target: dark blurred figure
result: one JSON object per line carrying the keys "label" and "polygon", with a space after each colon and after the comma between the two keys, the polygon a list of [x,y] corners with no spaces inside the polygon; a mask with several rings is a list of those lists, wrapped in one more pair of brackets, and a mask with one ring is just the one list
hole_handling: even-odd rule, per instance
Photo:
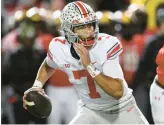
{"label": "dark blurred figure", "polygon": [[[4,27],[3,26],[4,22],[4,18],[5,17],[1,16],[1,30],[2,31],[2,30]],[[4,32],[2,32],[1,33],[1,40],[3,38],[4,34]]]}
{"label": "dark blurred figure", "polygon": [[132,15],[131,20],[133,24],[135,33],[138,34],[143,34],[144,33],[147,26],[147,22],[148,16],[144,7],[140,7],[135,11],[134,12]]}
{"label": "dark blurred figure", "polygon": [[129,2],[128,0],[100,0],[100,1],[97,7],[98,10],[109,10],[113,12],[115,12],[115,11],[124,9],[128,6]]}
{"label": "dark blurred figure", "polygon": [[55,37],[57,37],[61,35],[60,28],[61,30],[60,23],[60,19],[59,18],[61,14],[61,10],[54,10],[56,11],[51,11],[51,15],[50,18],[47,18],[48,22],[48,30],[50,34],[51,34]]}
{"label": "dark blurred figure", "polygon": [[18,43],[17,38],[18,32],[17,28],[19,27],[20,23],[26,19],[26,16],[25,11],[21,10],[17,10],[19,11],[16,11],[14,15],[14,19],[13,22],[14,20],[14,25],[13,29],[2,38],[2,41],[1,46],[2,44],[1,48],[2,47],[1,49],[2,55],[7,51],[15,51],[18,47],[19,44]]}
{"label": "dark blurred figure", "polygon": [[[36,42],[47,52],[49,44],[50,41],[54,38],[56,34],[52,34],[50,31],[48,23],[50,21],[47,16],[48,16],[50,12],[47,10],[43,8],[33,7],[34,8],[30,8],[26,13],[26,14],[28,17],[29,18],[35,23],[36,27],[36,28],[38,35],[36,39]],[[56,28],[52,29],[55,31],[56,31]]]}
{"label": "dark blurred figure", "polygon": [[134,90],[134,94],[136,98],[136,100],[141,110],[147,119],[148,119],[149,123],[153,124],[154,123],[152,119],[150,104],[149,99],[149,94],[150,86],[156,74],[156,68],[157,66],[155,62],[155,59],[159,50],[161,49],[164,44],[164,9],[164,5],[160,5],[157,10],[157,18],[159,22],[159,30],[155,36],[148,40],[147,44],[144,49],[144,52],[139,63],[139,65],[134,78],[132,85],[132,89]]}
{"label": "dark blurred figure", "polygon": [[28,18],[22,22],[16,30],[16,34],[13,39],[12,37],[9,41],[14,41],[17,45],[12,52],[9,48],[6,52],[6,50],[4,50],[2,64],[2,86],[9,85],[13,88],[13,93],[9,99],[8,97],[8,103],[10,103],[13,105],[13,109],[15,118],[15,123],[18,124],[25,124],[32,123],[45,124],[47,120],[37,118],[28,113],[22,106],[23,105],[22,100],[23,94],[27,87],[30,87],[33,82],[35,79],[35,75],[41,63],[45,57],[45,54],[42,48],[41,48],[36,44],[35,40],[37,36],[36,25]]}
{"label": "dark blurred figure", "polygon": [[47,8],[48,10],[49,5],[49,1],[51,0],[27,0],[29,1],[23,0],[19,0],[17,7],[17,9],[23,9],[27,10],[35,6],[39,8]]}
{"label": "dark blurred figure", "polygon": [[1,30],[4,35],[10,31],[11,31],[12,25],[13,27],[14,21],[13,22],[14,18],[14,14],[19,0],[3,0],[2,2],[2,6],[0,7],[2,7],[1,11],[2,11],[1,15],[3,19],[3,23],[2,28]]}
{"label": "dark blurred figure", "polygon": [[[2,75],[5,68],[3,64],[6,61],[2,61],[4,60],[4,56],[6,52],[9,53],[15,52],[19,47],[18,40],[17,41],[18,32],[17,28],[18,28],[20,23],[25,19],[25,11],[21,10],[19,10],[15,12],[14,17],[14,21],[13,19],[14,25],[12,31],[11,31],[4,36],[2,37],[1,50],[2,58],[1,56],[2,62]],[[8,102],[12,101],[13,98],[11,98],[14,92],[13,93],[13,88],[9,85],[3,84],[2,82],[2,93],[1,100],[2,108],[1,106],[2,112],[1,116],[2,120],[2,124],[3,123],[15,124],[15,120],[13,112],[13,105],[10,103]],[[2,22],[2,26],[4,26],[3,24]]]}
{"label": "dark blurred figure", "polygon": [[99,29],[100,31],[111,35],[115,35],[114,24],[113,20],[112,19],[113,13],[110,11],[97,11],[96,13],[99,19]]}
{"label": "dark blurred figure", "polygon": [[[124,50],[120,58],[120,63],[122,67],[124,74],[125,79],[127,82],[129,87],[131,87],[133,78],[137,68],[138,64],[139,61],[142,54],[145,43],[145,35],[144,33],[146,29],[147,23],[147,15],[144,9],[145,8],[138,7],[138,9],[137,9],[133,12],[131,17],[127,15],[128,11],[130,11],[131,10],[126,10],[123,14],[125,19],[122,19],[121,26],[122,24],[121,36],[120,40]],[[125,22],[129,17],[129,22]]]}

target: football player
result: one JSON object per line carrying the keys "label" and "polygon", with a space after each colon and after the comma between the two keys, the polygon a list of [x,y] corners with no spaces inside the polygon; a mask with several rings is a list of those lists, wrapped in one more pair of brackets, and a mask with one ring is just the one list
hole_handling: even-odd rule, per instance
{"label": "football player", "polygon": [[[46,57],[39,70],[37,75],[36,80],[31,88],[27,90],[24,94],[24,101],[26,98],[26,94],[30,91],[41,91],[44,84],[52,75],[57,67],[66,72],[69,77],[69,80],[74,86],[76,88],[80,98],[78,102],[78,110],[77,114],[74,118],[69,124],[116,124],[122,123],[123,124],[131,123],[138,124],[149,124],[137,106],[134,98],[132,94],[132,90],[128,88],[127,84],[123,76],[122,70],[119,63],[119,56],[122,51],[122,48],[119,41],[116,37],[108,35],[109,34],[99,33],[98,22],[97,18],[92,8],[88,5],[79,1],[75,1],[77,2],[72,2],[65,6],[62,12],[61,17],[61,28],[64,36],[54,38],[51,42],[49,46],[49,50]],[[24,103],[24,107],[26,108],[26,103]]]}
{"label": "football player", "polygon": [[152,84],[150,88],[150,101],[152,113],[153,119],[155,124],[164,124],[164,120],[162,116],[164,116],[164,107],[163,109],[164,101],[164,40],[164,21],[164,6],[163,4],[161,9],[160,7],[158,11],[157,9],[157,18],[159,22],[159,26],[160,26],[159,30],[156,36],[154,37],[156,38],[154,42],[155,44],[159,44],[159,42],[160,40],[163,46],[159,51],[159,52],[156,50],[158,53],[156,57],[156,65],[157,63],[156,73],[157,73]]}
{"label": "football player", "polygon": [[164,119],[163,118],[164,114],[164,110],[163,106],[164,102],[164,45],[160,50],[157,56],[156,60],[157,66],[158,64],[157,70],[157,74],[151,86],[150,91],[150,100],[152,112],[153,119],[155,123],[155,124],[159,124],[164,123]]}

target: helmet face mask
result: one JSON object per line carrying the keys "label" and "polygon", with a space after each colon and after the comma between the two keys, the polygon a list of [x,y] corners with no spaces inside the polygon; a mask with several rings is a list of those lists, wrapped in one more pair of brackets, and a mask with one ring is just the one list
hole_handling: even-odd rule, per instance
{"label": "helmet face mask", "polygon": [[94,31],[95,31],[95,23],[90,23],[88,24],[87,24],[76,26],[73,28],[73,32],[77,35],[77,39],[78,38],[76,42],[83,44],[85,46],[92,46],[90,45],[94,43],[91,42],[90,44],[91,39],[93,42],[96,36],[94,35],[96,35]]}
{"label": "helmet face mask", "polygon": [[93,46],[94,43],[93,43],[97,37],[97,35],[99,31],[98,24],[98,20],[92,8],[86,4],[82,2],[78,1],[75,2],[69,3],[69,4],[65,6],[62,12],[60,20],[61,20],[61,28],[65,36],[69,43],[76,43],[84,40],[85,39],[81,39],[86,37],[82,37],[84,34],[84,36],[87,34],[83,33],[79,34],[74,32],[74,29],[78,27],[85,27],[83,26],[92,24],[94,28],[93,31],[93,33],[91,33],[92,38],[93,36],[93,40],[92,42],[88,42],[88,40],[91,38],[86,38],[85,41],[83,43],[84,46]]}

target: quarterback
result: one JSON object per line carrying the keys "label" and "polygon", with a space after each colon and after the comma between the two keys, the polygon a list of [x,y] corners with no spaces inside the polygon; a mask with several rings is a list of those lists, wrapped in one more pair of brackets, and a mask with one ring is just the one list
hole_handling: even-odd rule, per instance
{"label": "quarterback", "polygon": [[[29,91],[39,91],[43,92],[42,88],[45,83],[52,75],[55,71],[56,68],[59,68],[67,74],[69,78],[69,81],[73,84],[77,91],[80,99],[78,102],[78,110],[77,114],[74,118],[69,124],[129,124],[127,123],[136,124],[149,124],[137,106],[134,98],[132,94],[132,90],[128,88],[127,84],[123,76],[122,70],[119,63],[119,55],[121,54],[122,50],[121,44],[117,38],[103,33],[99,33],[98,21],[96,16],[94,12],[90,6],[80,1],[75,1],[77,2],[72,2],[66,5],[63,10],[61,16],[61,27],[63,36],[54,38],[51,42],[49,46],[49,50],[45,59],[40,67],[35,81],[32,87],[24,93],[24,101],[26,98],[26,96]],[[26,105],[24,102],[24,106],[26,109]]]}

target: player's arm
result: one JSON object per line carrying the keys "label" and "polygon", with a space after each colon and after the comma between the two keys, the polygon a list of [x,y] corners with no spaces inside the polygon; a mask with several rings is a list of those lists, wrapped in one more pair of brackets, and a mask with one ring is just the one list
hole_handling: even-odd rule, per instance
{"label": "player's arm", "polygon": [[[42,63],[39,69],[34,83],[31,88],[24,92],[26,93],[24,93],[25,95],[30,91],[38,91],[42,90],[42,88],[48,79],[54,74],[55,70],[57,67],[53,61],[49,59],[51,58],[47,57],[46,57],[44,61]],[[43,93],[45,92],[43,91],[42,91]]]}
{"label": "player's arm", "polygon": [[[91,67],[90,68],[90,69],[87,70],[91,73],[89,74],[93,74],[92,76],[98,85],[107,93],[113,97],[117,99],[121,98],[123,94],[123,83],[122,78],[123,80],[123,74],[120,66],[118,57],[112,60],[108,60],[103,66],[103,71],[101,72],[97,70],[94,66],[95,65],[89,64],[87,68]],[[93,71],[91,70],[94,69]]]}
{"label": "player's arm", "polygon": [[35,82],[34,81],[33,87],[37,87],[42,88],[43,86],[46,82],[54,73],[56,68],[58,68],[57,64],[53,61],[53,56],[51,52],[51,51],[53,48],[52,44],[50,44],[49,49],[48,53],[47,51],[47,56],[41,65],[38,71]]}
{"label": "player's arm", "polygon": [[39,91],[44,94],[43,86],[46,82],[53,74],[54,73],[56,68],[58,68],[57,64],[53,61],[53,56],[51,52],[50,51],[53,49],[51,45],[49,47],[49,51],[48,50],[47,56],[41,65],[39,69],[35,80],[34,83],[31,88],[30,88],[24,92],[23,101],[24,101],[23,105],[24,103],[24,108],[26,108],[26,95],[31,91]]}
{"label": "player's arm", "polygon": [[44,89],[42,89],[43,86],[46,82],[53,74],[55,71],[55,69],[49,66],[46,60],[47,58],[46,56],[46,58],[41,65],[38,71],[36,79],[32,87],[27,90],[24,92],[23,101],[23,106],[26,110],[27,109],[26,104],[27,106],[26,95],[31,91],[38,91],[44,94],[45,94]]}
{"label": "player's arm", "polygon": [[46,59],[48,58],[46,58],[41,65],[38,71],[35,82],[33,86],[38,86],[42,88],[42,87],[50,77],[54,74],[55,71],[56,70],[48,65]]}

